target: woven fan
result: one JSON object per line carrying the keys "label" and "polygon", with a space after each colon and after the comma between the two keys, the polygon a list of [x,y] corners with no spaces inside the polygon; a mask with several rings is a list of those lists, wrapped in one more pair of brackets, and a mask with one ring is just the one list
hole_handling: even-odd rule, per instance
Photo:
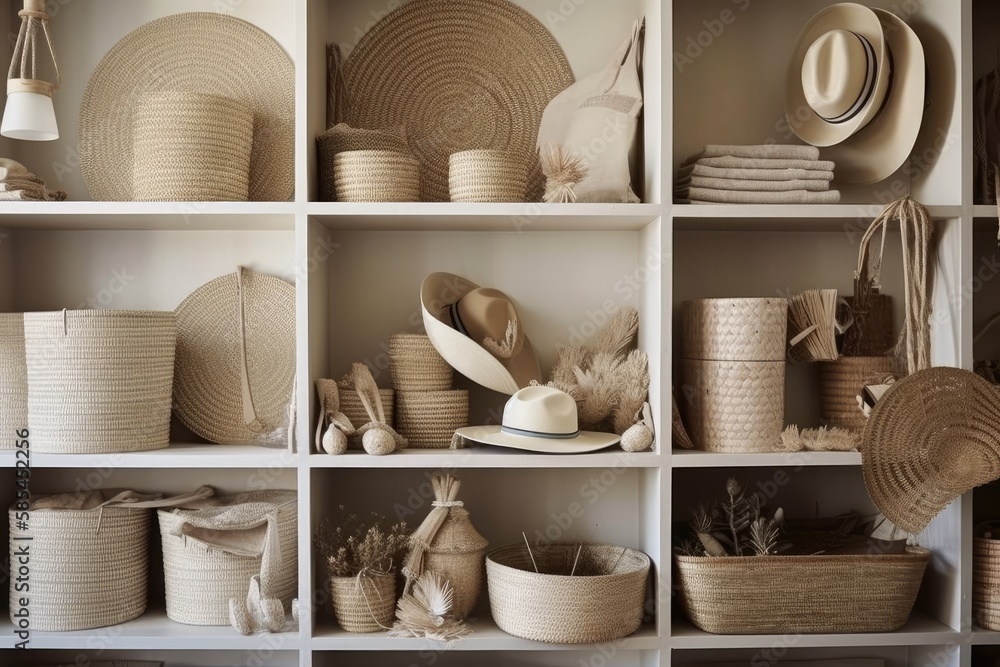
{"label": "woven fan", "polygon": [[838,302],[838,294],[836,289],[813,289],[794,296],[789,300],[788,317],[788,331],[791,336],[789,355],[793,360],[801,362],[828,361],[836,361],[838,357],[836,335],[844,332],[851,322],[841,324],[835,319]]}

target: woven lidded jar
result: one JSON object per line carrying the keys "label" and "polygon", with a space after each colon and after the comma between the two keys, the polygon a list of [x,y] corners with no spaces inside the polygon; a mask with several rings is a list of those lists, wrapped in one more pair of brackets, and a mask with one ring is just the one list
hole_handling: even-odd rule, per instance
{"label": "woven lidded jar", "polygon": [[485,554],[489,543],[476,529],[473,525],[468,511],[459,506],[448,507],[448,515],[439,529],[425,556],[425,569],[437,573],[445,578],[452,584],[454,595],[452,611],[456,617],[464,617],[471,613],[477,602],[481,593],[485,576]]}

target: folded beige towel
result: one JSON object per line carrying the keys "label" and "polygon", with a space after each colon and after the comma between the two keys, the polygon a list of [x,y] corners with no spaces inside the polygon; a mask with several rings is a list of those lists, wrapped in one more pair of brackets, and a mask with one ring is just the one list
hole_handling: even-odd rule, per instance
{"label": "folded beige towel", "polygon": [[679,170],[678,177],[682,179],[691,176],[699,176],[716,178],[767,181],[802,180],[812,180],[831,181],[834,176],[833,171],[809,169],[775,169],[759,168],[755,169],[743,168],[725,168],[708,166],[699,163],[683,167]]}
{"label": "folded beige towel", "polygon": [[706,157],[728,156],[750,158],[785,159],[819,160],[819,148],[814,146],[794,144],[730,145],[721,145],[709,144],[705,146],[702,154]]}
{"label": "folded beige towel", "polygon": [[45,188],[44,185],[41,185],[32,183],[14,182],[15,183],[7,182],[0,182],[0,191],[7,192],[21,190],[32,192],[36,191],[40,192],[44,192]]}
{"label": "folded beige towel", "polygon": [[805,169],[810,170],[833,171],[835,166],[832,161],[818,160],[786,159],[758,158],[747,158],[731,156],[707,157],[698,156],[690,162],[700,165],[725,168],[764,169]]}
{"label": "folded beige towel", "polygon": [[782,192],[752,192],[725,190],[718,190],[707,188],[689,188],[684,191],[678,203],[704,204],[717,203],[776,204],[834,204],[840,201],[840,193],[836,190],[829,190],[821,192],[812,192],[801,190]]}
{"label": "folded beige towel", "polygon": [[46,190],[36,191],[21,190],[0,191],[0,201],[63,201],[67,199],[67,193],[63,191],[50,191]]}
{"label": "folded beige towel", "polygon": [[723,190],[768,192],[802,190],[809,191],[825,191],[829,189],[830,182],[825,180],[802,180],[796,179],[780,181],[776,180],[753,180],[718,178],[699,176],[692,176],[678,182],[677,189],[693,188],[707,188]]}

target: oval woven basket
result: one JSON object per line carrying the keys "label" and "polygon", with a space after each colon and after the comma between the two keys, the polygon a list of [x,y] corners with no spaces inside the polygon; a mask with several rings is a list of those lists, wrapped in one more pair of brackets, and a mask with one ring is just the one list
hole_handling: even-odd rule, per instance
{"label": "oval woven basket", "polygon": [[28,378],[28,420],[33,451],[49,453],[110,453],[161,449],[168,446],[177,323],[173,312],[110,310],[74,310],[70,311],[28,313],[24,315],[26,363]]}
{"label": "oval woven basket", "polygon": [[359,577],[330,577],[330,588],[335,617],[338,624],[345,632],[366,633],[377,632],[389,629],[393,624],[396,606],[396,575],[370,574]]}
{"label": "oval woven basket", "polygon": [[889,356],[871,356],[867,357],[841,357],[835,362],[820,362],[819,368],[821,416],[825,424],[829,426],[863,431],[866,423],[866,418],[860,408],[856,397],[860,395],[864,384],[879,383],[893,371],[893,358]]}
{"label": "oval woven basket", "polygon": [[456,152],[449,157],[449,190],[451,202],[521,202],[525,200],[528,175],[528,168],[516,155],[505,151],[492,149],[481,149]]}
{"label": "oval woven basket", "polygon": [[24,338],[23,317],[22,313],[0,313],[0,450],[15,448],[15,432],[28,428],[28,396]]}
{"label": "oval woven basket", "polygon": [[501,629],[514,636],[552,643],[592,643],[613,641],[633,633],[641,626],[650,561],[647,555],[637,550],[603,544],[583,545],[575,573],[573,566],[579,545],[559,544],[533,548],[532,554],[538,567],[537,573],[525,544],[511,544],[487,553],[486,564],[489,598],[493,618]]}
{"label": "oval woven basket", "polygon": [[453,594],[452,613],[459,617],[467,617],[475,607],[480,597],[485,579],[485,554],[489,542],[474,528],[468,511],[461,507],[451,507],[424,556],[424,569],[440,575],[452,584]]}
{"label": "oval woven basket", "polygon": [[420,164],[415,158],[407,154],[376,150],[346,151],[334,155],[334,182],[337,201],[370,203],[385,202],[419,202],[420,190]]}
{"label": "oval woven basket", "polygon": [[973,623],[979,627],[989,630],[1000,630],[1000,540],[975,536],[973,542]]}
{"label": "oval woven basket", "polygon": [[[355,429],[359,428],[369,422],[369,418],[356,391],[339,386],[340,410],[351,422]],[[387,424],[395,429],[395,392],[391,389],[379,389],[381,399]],[[355,433],[348,437],[349,448],[362,449],[362,435]]]}
{"label": "oval woven basket", "polygon": [[339,153],[349,151],[387,151],[404,154],[409,153],[404,126],[378,129],[352,128],[344,122],[336,125],[317,137],[317,141],[320,197],[321,201],[336,201],[334,158]]}
{"label": "oval woven basket", "polygon": [[449,449],[455,431],[468,425],[469,401],[468,391],[462,390],[427,392],[396,392],[396,421],[399,433],[408,439],[407,447],[421,449]]}
{"label": "oval woven basket", "polygon": [[427,335],[401,333],[390,335],[387,344],[393,388],[398,391],[423,392],[447,390],[451,388],[453,377],[453,368],[440,356]]}
{"label": "oval woven basket", "polygon": [[212,94],[173,91],[148,93],[141,96],[135,107],[134,134],[133,192],[137,201],[248,201],[250,164],[254,133],[254,115],[249,106],[236,100]]}
{"label": "oval woven basket", "polygon": [[766,452],[776,450],[784,424],[784,382],[786,365],[784,361],[709,361],[682,359],[683,392],[680,396],[680,403],[685,416],[684,423],[695,448],[715,452]]}
{"label": "oval woven basket", "polygon": [[776,298],[712,298],[683,301],[681,308],[681,351],[683,358],[703,360],[756,361],[785,361],[788,300]]}
{"label": "oval woven basket", "polygon": [[908,546],[905,554],[724,557],[702,557],[674,556],[681,607],[693,624],[701,630],[716,634],[778,634],[803,633],[893,632],[903,626],[910,616],[930,555],[927,549]]}

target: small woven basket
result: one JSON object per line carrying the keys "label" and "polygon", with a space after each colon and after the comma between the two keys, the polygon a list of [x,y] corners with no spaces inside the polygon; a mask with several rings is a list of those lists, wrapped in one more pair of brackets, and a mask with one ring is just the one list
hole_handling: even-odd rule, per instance
{"label": "small woven basket", "polygon": [[[369,418],[356,391],[343,387],[338,384],[340,401],[340,410],[351,422],[355,429],[359,428],[368,422]],[[395,392],[391,389],[379,389],[381,399],[385,414],[386,421],[389,426],[395,428]],[[349,447],[355,449],[363,449],[362,436],[356,433],[348,436]]]}
{"label": "small woven basket", "polygon": [[683,301],[681,308],[681,353],[685,359],[744,361],[785,361],[788,300],[775,298],[716,298]]}
{"label": "small woven basket", "polygon": [[398,391],[417,392],[441,391],[450,389],[453,377],[453,368],[440,356],[427,335],[400,333],[389,336],[387,347],[393,388]]}
{"label": "small woven basket", "polygon": [[49,453],[110,453],[161,449],[168,447],[176,333],[175,314],[171,312],[113,310],[80,310],[72,311],[25,313],[24,320],[26,363],[28,378],[28,420],[33,451]]}
{"label": "small woven basket", "polygon": [[[650,559],[641,551],[610,545],[583,545],[574,573],[573,568],[579,545],[556,544],[534,549],[530,555],[524,543],[497,548],[486,556],[486,566],[490,604],[493,618],[502,630],[517,637],[553,643],[590,643],[609,642],[633,634],[641,626]],[[538,568],[536,573],[531,555]]]}
{"label": "small woven basket", "polygon": [[767,452],[776,450],[784,424],[784,382],[786,365],[784,361],[709,361],[681,359],[683,382],[681,400],[688,434],[697,448],[712,452]]}
{"label": "small woven basket", "polygon": [[0,450],[15,448],[15,433],[28,427],[28,404],[27,371],[25,357],[23,315],[19,313],[0,313]]}
{"label": "small woven basket", "polygon": [[410,151],[406,138],[404,126],[380,129],[353,128],[345,123],[339,123],[317,137],[320,201],[334,201],[336,197],[334,159],[338,153],[350,151],[389,151],[406,155]]}
{"label": "small woven basket", "polygon": [[389,574],[366,574],[359,577],[330,577],[331,593],[335,615],[338,625],[347,632],[358,633],[368,633],[388,630],[393,624],[396,605],[396,576]]}
{"label": "small woven basket", "polygon": [[903,626],[910,616],[930,555],[929,550],[908,546],[905,554],[724,557],[701,557],[675,556],[681,605],[691,622],[702,631],[717,634],[762,634],[892,632]]}
{"label": "small woven basket", "polygon": [[455,152],[449,158],[449,189],[451,202],[525,202],[528,174],[527,166],[513,154],[501,150],[484,149]]}
{"label": "small woven basket", "polygon": [[975,536],[973,543],[973,621],[978,627],[988,630],[1000,631],[1000,540]]}
{"label": "small woven basket", "polygon": [[334,155],[334,180],[336,197],[339,202],[358,202],[365,203],[388,202],[415,202],[419,200],[420,182],[419,161],[411,155],[389,151],[373,150],[364,151],[346,151]]}
{"label": "small woven basket", "polygon": [[827,426],[856,430],[863,430],[867,420],[857,401],[865,384],[878,383],[893,372],[893,358],[889,356],[870,356],[866,357],[842,357],[835,362],[821,362],[819,366],[821,417]]}
{"label": "small woven basket", "polygon": [[184,92],[153,92],[143,94],[134,111],[133,190],[138,201],[247,201],[249,196],[250,159],[254,135],[254,118],[252,109],[236,100],[211,94]]}
{"label": "small woven basket", "polygon": [[451,447],[452,437],[457,429],[468,426],[469,400],[468,392],[464,390],[449,390],[429,392],[406,392],[400,391],[396,393],[396,419],[399,433],[408,439],[408,448],[425,449],[446,449]]}

